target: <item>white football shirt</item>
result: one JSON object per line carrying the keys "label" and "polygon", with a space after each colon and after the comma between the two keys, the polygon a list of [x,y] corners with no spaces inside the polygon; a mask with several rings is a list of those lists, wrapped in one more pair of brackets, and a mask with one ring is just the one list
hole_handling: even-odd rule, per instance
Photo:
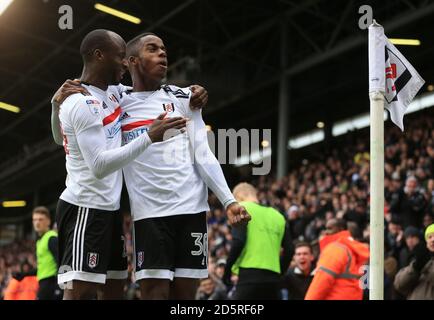
{"label": "white football shirt", "polygon": [[115,86],[109,86],[107,91],[88,85],[83,85],[93,96],[85,96],[81,94],[75,94],[68,97],[60,107],[59,117],[64,141],[64,147],[66,155],[66,167],[67,171],[66,188],[59,198],[74,205],[109,211],[119,210],[122,185],[122,173],[119,169],[143,152],[151,142],[147,134],[136,143],[121,148],[121,127],[120,118],[121,114],[119,89]]}
{"label": "white football shirt", "polygon": [[[206,180],[201,171],[195,163],[194,154],[191,150],[189,136],[186,132],[175,136],[159,143],[154,143],[138,157],[123,169],[126,184],[130,200],[131,212],[135,221],[146,218],[168,216],[183,214],[193,214],[209,210],[207,200],[208,196]],[[176,117],[180,116],[194,118],[189,106],[191,93],[188,88],[183,89],[173,86],[164,86],[155,92],[133,92],[124,96],[121,103],[123,114],[121,118],[122,128],[122,139],[124,144],[129,144],[142,134],[148,131],[154,119],[158,117],[164,111],[168,112],[167,117]],[[214,191],[225,206],[235,201],[227,185],[219,164],[213,154],[212,156],[217,164],[218,170],[212,169],[213,173],[208,175],[213,181],[217,181],[217,187],[209,186]],[[195,112],[199,114],[201,120],[200,112]]]}

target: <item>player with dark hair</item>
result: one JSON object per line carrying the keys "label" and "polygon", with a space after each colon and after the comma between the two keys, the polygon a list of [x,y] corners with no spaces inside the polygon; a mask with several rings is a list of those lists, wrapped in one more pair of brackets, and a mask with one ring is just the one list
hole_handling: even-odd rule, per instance
{"label": "player with dark hair", "polygon": [[208,277],[207,263],[208,251],[206,213],[209,209],[207,202],[207,186],[214,192],[226,210],[230,224],[237,225],[246,223],[250,217],[243,207],[236,202],[228,187],[219,163],[209,148],[207,138],[205,125],[200,111],[193,111],[188,108],[192,93],[190,89],[160,84],[165,77],[168,65],[166,48],[161,38],[153,34],[145,33],[127,43],[127,55],[130,73],[133,80],[133,89],[123,99],[122,106],[125,116],[122,121],[123,140],[125,144],[133,143],[142,133],[147,131],[152,119],[163,110],[167,112],[169,117],[183,116],[192,120],[187,123],[187,132],[151,147],[123,170],[130,199],[131,209],[134,220],[135,274],[140,286],[142,299],[194,299],[199,279]]}
{"label": "player with dark hair", "polygon": [[[107,299],[122,298],[124,281],[127,277],[127,261],[122,226],[122,218],[119,212],[122,183],[122,173],[119,169],[126,165],[139,155],[154,142],[162,141],[165,131],[171,128],[182,129],[186,124],[186,119],[179,117],[164,119],[166,112],[160,113],[147,132],[143,134],[132,143],[121,147],[121,110],[119,104],[121,97],[117,86],[126,70],[125,54],[126,44],[119,35],[111,31],[99,29],[91,32],[83,39],[80,49],[84,65],[80,80],[83,87],[75,91],[81,92],[70,95],[62,104],[58,116],[54,111],[52,117],[53,136],[58,143],[59,120],[66,157],[66,165],[67,173],[66,188],[60,197],[57,209],[57,220],[59,231],[59,246],[60,268],[58,276],[59,284],[72,282],[72,286],[67,286],[64,293],[64,299],[82,299],[95,297],[99,283],[104,285],[100,298]],[[56,94],[52,101],[56,111],[55,100],[60,97]],[[92,95],[84,95],[84,89]]]}

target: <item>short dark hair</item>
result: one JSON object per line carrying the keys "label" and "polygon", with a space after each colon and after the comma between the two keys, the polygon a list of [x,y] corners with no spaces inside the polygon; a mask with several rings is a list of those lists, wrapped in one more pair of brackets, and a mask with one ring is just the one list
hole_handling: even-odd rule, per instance
{"label": "short dark hair", "polygon": [[310,243],[303,241],[296,243],[294,253],[295,251],[295,250],[301,247],[308,247],[311,253],[313,254],[313,249]]}
{"label": "short dark hair", "polygon": [[106,51],[113,47],[113,32],[105,29],[97,29],[88,33],[83,39],[80,46],[80,53],[84,62],[88,62],[92,59],[92,55],[95,50],[99,49],[102,51]]}
{"label": "short dark hair", "polygon": [[141,48],[142,47],[141,42],[142,38],[143,38],[150,35],[157,36],[157,35],[151,32],[145,32],[143,33],[142,33],[130,40],[127,44],[127,58],[129,58],[131,56],[138,56]]}
{"label": "short dark hair", "polygon": [[342,231],[343,230],[347,230],[347,224],[346,220],[345,220],[341,218],[337,218],[336,221],[336,225],[338,229]]}
{"label": "short dark hair", "polygon": [[51,219],[50,213],[48,208],[44,206],[39,206],[34,208],[32,214],[34,214],[36,213],[44,215],[50,219]]}

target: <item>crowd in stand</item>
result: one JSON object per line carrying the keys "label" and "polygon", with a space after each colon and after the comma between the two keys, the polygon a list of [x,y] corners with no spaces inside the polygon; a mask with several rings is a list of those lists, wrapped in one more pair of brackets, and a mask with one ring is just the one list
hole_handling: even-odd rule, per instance
{"label": "crowd in stand", "polygon": [[[291,169],[288,175],[281,179],[276,179],[271,176],[261,176],[252,182],[258,190],[258,199],[262,205],[274,207],[288,219],[295,250],[295,254],[282,283],[282,299],[302,299],[313,276],[314,267],[319,255],[318,240],[324,232],[328,221],[337,218],[345,220],[352,229],[353,237],[362,242],[369,243],[369,206],[370,200],[369,189],[369,131],[363,130],[341,139],[325,152],[323,147],[311,157],[306,154],[305,159]],[[388,126],[385,133],[385,299],[406,299],[406,294],[395,289],[393,284],[395,277],[400,270],[408,266],[417,255],[424,240],[423,230],[433,222],[434,210],[434,115],[428,110],[407,117],[405,134],[394,126]],[[225,213],[214,196],[210,195],[210,210],[208,214],[209,268],[209,278],[201,281],[197,294],[197,299],[230,299],[233,292],[233,286],[228,287],[223,284],[222,279],[232,240],[231,230],[226,221]],[[35,267],[34,244],[29,239],[0,248],[0,287],[1,293],[14,272],[19,272],[21,264],[26,261]],[[132,257],[131,217],[125,213],[124,222],[128,255],[131,263]],[[140,294],[134,279],[130,262],[130,276],[126,290],[126,299],[137,299]],[[237,279],[234,275],[232,281],[235,286]]]}
{"label": "crowd in stand", "polygon": [[31,239],[21,240],[4,246],[0,246],[0,299],[4,298],[5,290],[13,276],[17,276],[23,272],[27,272],[32,269],[36,269],[35,246],[35,241]]}

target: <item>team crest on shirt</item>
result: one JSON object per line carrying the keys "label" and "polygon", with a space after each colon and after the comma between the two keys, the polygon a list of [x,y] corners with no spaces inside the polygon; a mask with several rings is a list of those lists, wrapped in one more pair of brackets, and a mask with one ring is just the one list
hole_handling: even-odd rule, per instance
{"label": "team crest on shirt", "polygon": [[139,268],[142,266],[144,259],[144,253],[145,252],[141,251],[137,253],[137,264]]}
{"label": "team crest on shirt", "polygon": [[99,254],[97,253],[89,252],[88,255],[88,266],[93,269],[94,268],[98,265],[99,259]]}
{"label": "team crest on shirt", "polygon": [[169,103],[165,104],[163,102],[163,107],[164,111],[169,112],[167,113],[173,112],[175,111],[175,107],[173,103]]}

